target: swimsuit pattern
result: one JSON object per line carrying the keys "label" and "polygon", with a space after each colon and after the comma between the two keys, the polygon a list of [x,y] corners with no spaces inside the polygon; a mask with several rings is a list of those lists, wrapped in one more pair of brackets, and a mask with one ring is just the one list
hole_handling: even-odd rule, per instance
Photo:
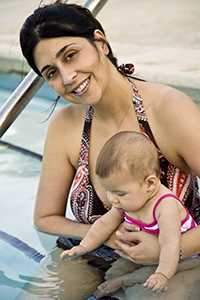
{"label": "swimsuit pattern", "polygon": [[[71,187],[68,199],[68,202],[74,216],[79,223],[91,224],[107,211],[102,202],[98,197],[90,180],[89,167],[89,154],[90,132],[94,111],[91,105],[86,111],[84,127],[83,128],[80,151],[78,167],[73,181]],[[200,197],[198,191],[197,177],[185,173],[176,167],[167,160],[160,151],[155,141],[151,130],[148,121],[143,105],[141,96],[140,96],[136,87],[132,83],[133,91],[133,102],[141,132],[147,135],[156,146],[159,154],[161,173],[161,182],[171,190],[181,201],[188,209],[190,213],[197,223],[200,224]]]}
{"label": "swimsuit pattern", "polygon": [[[173,194],[164,194],[157,200],[153,208],[153,214],[152,212],[153,217],[153,221],[150,223],[145,223],[140,220],[133,217],[129,215],[125,212],[123,212],[123,215],[124,219],[127,223],[137,225],[140,229],[141,230],[154,235],[159,235],[159,228],[156,216],[156,210],[161,202],[162,201],[164,200],[167,201],[167,198],[173,198],[181,203],[180,199]],[[181,233],[183,233],[197,226],[197,224],[189,213],[187,209],[185,208],[186,215],[184,219],[181,222]]]}
{"label": "swimsuit pattern", "polygon": [[70,191],[70,196],[68,201],[70,201],[72,211],[78,222],[82,223],[91,224],[102,215],[107,212],[102,203],[98,197],[90,181],[89,168],[89,142],[90,132],[92,121],[94,111],[91,105],[87,111],[86,110],[85,120],[82,137],[79,158],[78,166]]}

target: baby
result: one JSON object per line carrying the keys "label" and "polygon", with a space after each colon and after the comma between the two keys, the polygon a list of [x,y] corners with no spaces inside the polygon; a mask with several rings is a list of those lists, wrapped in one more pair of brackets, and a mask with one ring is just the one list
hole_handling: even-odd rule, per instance
{"label": "baby", "polygon": [[[121,222],[125,221],[132,224],[136,224],[140,229],[150,234],[158,235],[160,247],[159,263],[155,270],[144,283],[144,286],[156,290],[161,291],[166,289],[168,281],[176,272],[180,256],[180,234],[196,226],[195,222],[175,194],[174,194],[162,184],[159,177],[160,173],[159,160],[157,150],[148,137],[141,133],[133,132],[120,132],[108,140],[102,149],[98,157],[96,167],[96,173],[102,186],[106,192],[108,201],[112,204],[111,209],[94,223],[89,230],[87,234],[80,243],[80,245],[64,251],[61,256],[72,256],[89,252],[97,248],[105,242],[113,232],[117,229]],[[132,266],[131,269],[123,274],[105,282],[99,286],[100,295],[113,292],[121,287],[124,280],[128,278],[127,273],[131,273],[140,267],[131,261]]]}

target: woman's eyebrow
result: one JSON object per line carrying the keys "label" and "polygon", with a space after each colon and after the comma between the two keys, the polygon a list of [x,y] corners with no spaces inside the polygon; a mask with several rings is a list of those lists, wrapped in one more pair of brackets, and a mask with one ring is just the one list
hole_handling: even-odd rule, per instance
{"label": "woman's eyebrow", "polygon": [[[56,58],[59,58],[63,53],[66,49],[72,45],[76,44],[75,43],[71,43],[66,45],[60,49],[59,50],[56,54]],[[41,75],[49,66],[50,68],[50,65],[46,65],[41,69],[40,73],[41,71]]]}
{"label": "woman's eyebrow", "polygon": [[66,49],[70,46],[74,44],[75,43],[72,43],[68,44],[61,48],[56,54],[56,58],[59,58]]}
{"label": "woman's eyebrow", "polygon": [[40,72],[41,74],[47,69],[51,66],[49,65],[47,65],[43,67]]}

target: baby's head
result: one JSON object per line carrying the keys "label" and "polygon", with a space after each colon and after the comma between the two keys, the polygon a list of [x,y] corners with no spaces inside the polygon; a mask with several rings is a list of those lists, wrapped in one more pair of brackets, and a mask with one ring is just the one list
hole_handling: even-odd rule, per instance
{"label": "baby's head", "polygon": [[107,192],[115,198],[119,198],[121,199],[129,194],[134,200],[137,196],[141,189],[142,196],[146,202],[151,197],[158,185],[160,172],[160,168],[158,154],[156,148],[146,135],[132,131],[127,131],[125,132],[119,132],[108,140],[103,147],[98,157],[96,165],[96,173],[99,178],[101,183]]}
{"label": "baby's head", "polygon": [[96,174],[101,178],[109,177],[112,173],[116,175],[119,172],[128,172],[134,179],[143,180],[150,174],[154,174],[159,177],[160,170],[159,163],[158,154],[156,149],[154,145],[145,134],[132,131],[127,131],[125,132],[120,132],[111,137],[105,144],[102,149],[98,157],[96,165]]}

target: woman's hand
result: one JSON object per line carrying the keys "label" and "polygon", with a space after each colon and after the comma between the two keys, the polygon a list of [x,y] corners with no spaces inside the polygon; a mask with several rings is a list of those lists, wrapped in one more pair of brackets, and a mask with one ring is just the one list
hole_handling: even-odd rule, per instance
{"label": "woman's hand", "polygon": [[117,240],[115,240],[116,248],[121,249],[116,251],[120,255],[130,259],[137,263],[145,264],[146,263],[154,263],[158,262],[160,249],[159,248],[158,238],[153,235],[146,233],[142,231],[138,231],[139,229],[134,225],[123,222],[120,227],[116,233]]}

